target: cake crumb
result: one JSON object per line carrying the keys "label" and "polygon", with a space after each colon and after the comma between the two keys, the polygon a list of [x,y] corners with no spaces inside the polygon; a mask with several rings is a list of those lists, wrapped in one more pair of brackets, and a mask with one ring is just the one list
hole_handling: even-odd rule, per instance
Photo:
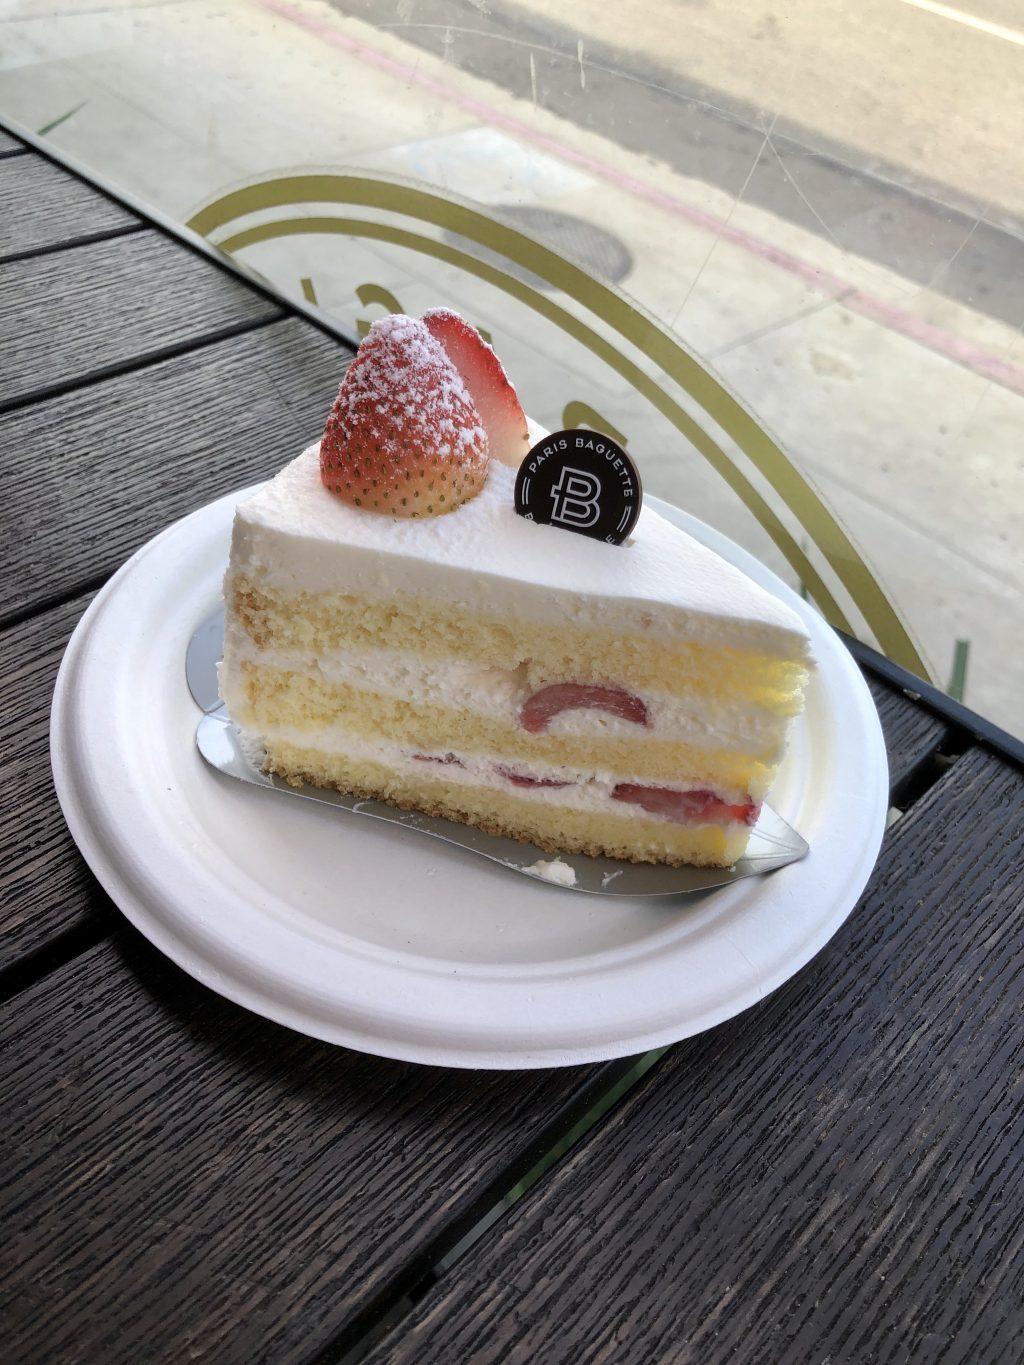
{"label": "cake crumb", "polygon": [[524,870],[532,873],[545,880],[559,886],[572,887],[576,886],[576,874],[573,868],[569,865],[556,858],[550,861],[540,860]]}
{"label": "cake crumb", "polygon": [[611,882],[622,875],[624,869],[621,869],[602,875],[602,889],[606,888]]}

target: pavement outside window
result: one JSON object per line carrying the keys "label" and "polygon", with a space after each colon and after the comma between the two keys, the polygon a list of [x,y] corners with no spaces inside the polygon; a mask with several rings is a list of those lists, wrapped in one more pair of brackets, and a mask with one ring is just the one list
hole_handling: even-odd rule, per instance
{"label": "pavement outside window", "polygon": [[[970,10],[918,0],[868,0],[854,9],[838,0],[779,9],[766,0],[636,0],[556,6],[549,0],[337,0],[155,0],[97,5],[44,0],[0,0],[0,116],[44,136],[55,152],[182,224],[232,189],[296,175],[356,173],[424,187],[542,240],[636,302],[738,395],[827,504],[866,560],[935,681],[1008,730],[1024,731],[1024,478],[1024,228],[1019,132],[1024,111],[1024,21],[1014,0],[970,0]],[[712,522],[794,582],[800,577],[751,509],[624,373],[567,335],[556,314],[580,312],[557,288],[519,273],[556,313],[544,314],[457,263],[467,243],[443,225],[416,224],[430,250],[395,243],[400,217],[307,200],[288,209],[290,219],[371,218],[393,234],[292,231],[233,246],[238,261],[291,297],[315,303],[354,335],[386,309],[452,304],[489,332],[538,421],[595,421],[628,441],[648,488]],[[783,505],[723,430],[712,432],[828,582],[858,633],[873,638],[836,576],[827,543]],[[210,232],[220,245],[282,216],[265,208]],[[627,358],[658,384],[669,382],[652,360],[631,350]],[[587,325],[618,347],[612,331],[591,317]]]}

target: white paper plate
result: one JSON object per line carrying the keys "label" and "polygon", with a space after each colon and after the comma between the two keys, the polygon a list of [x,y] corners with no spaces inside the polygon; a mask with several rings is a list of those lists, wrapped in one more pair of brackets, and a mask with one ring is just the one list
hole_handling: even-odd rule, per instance
{"label": "white paper plate", "polygon": [[779,872],[681,903],[594,898],[547,886],[409,832],[240,784],[207,768],[192,742],[199,714],[185,686],[184,656],[192,632],[218,602],[234,506],[249,490],[217,501],[170,527],[136,554],[100,591],[70,641],[58,678],[51,721],[51,753],[57,792],[72,835],[109,895],[141,932],[190,974],[233,1001],[304,1033],[371,1053],[423,1063],[468,1067],[523,1068],[582,1063],[641,1052],[707,1029],[752,1005],[802,967],[830,938],[853,908],[875,862],[888,806],[887,760],[875,706],[855,662],[819,616],[746,552],[683,512],[651,499],[661,513],[718,551],[798,611],[810,629],[819,668],[771,802],[811,843],[808,858]]}

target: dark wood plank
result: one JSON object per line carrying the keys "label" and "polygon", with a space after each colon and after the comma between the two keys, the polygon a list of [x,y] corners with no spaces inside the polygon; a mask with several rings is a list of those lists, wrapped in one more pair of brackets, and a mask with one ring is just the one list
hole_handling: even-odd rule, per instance
{"label": "dark wood plank", "polygon": [[258,320],[281,317],[281,309],[208,261],[152,230],[11,263],[0,273],[0,405],[67,384],[89,379],[114,367],[145,362],[150,357]]}
{"label": "dark wood plank", "polygon": [[897,790],[917,768],[938,750],[948,735],[948,727],[932,713],[886,683],[866,675],[868,683],[877,707],[884,735],[890,771],[890,790]]}
{"label": "dark wood plank", "polygon": [[94,883],[67,830],[54,793],[50,769],[48,735],[50,700],[63,649],[89,598],[80,597],[0,634],[0,659],[2,663],[2,704],[0,708],[0,971],[8,969],[64,931],[83,923],[95,902]]}
{"label": "dark wood plank", "polygon": [[[139,544],[171,520],[219,494],[270,474],[320,430],[348,354],[306,324],[288,321],[88,390],[94,401],[78,414],[74,395],[0,419],[0,439],[12,456],[0,469],[6,554],[12,567],[0,590],[22,578],[18,605],[32,604],[110,571]],[[0,808],[3,830],[0,858],[0,971],[20,964],[33,952],[86,921],[105,900],[73,846],[53,794],[48,755],[48,717],[54,679],[67,640],[88,599],[81,596],[9,628],[0,637],[4,676]],[[69,499],[61,488],[69,480],[79,496]],[[20,459],[23,469],[16,479],[10,467]]]}
{"label": "dark wood plank", "polygon": [[459,1073],[390,1063],[308,1040],[231,1005],[196,984],[127,930],[13,999],[0,1016],[0,1148],[4,1170],[0,1185],[0,1303],[6,1360],[31,1360],[309,1360],[378,1288],[445,1226],[469,1209],[480,1192],[557,1113],[581,1082],[581,1072]]}
{"label": "dark wood plank", "polygon": [[944,692],[933,683],[911,673],[870,646],[844,633],[838,633],[866,675],[904,693],[913,703],[938,718],[949,727],[953,737],[953,746],[961,751],[972,744],[999,754],[1009,761],[1024,766],[1024,737],[1018,737],[990,721]]}
{"label": "dark wood plank", "polygon": [[0,155],[12,152],[18,152],[24,150],[23,145],[20,141],[0,128]]}
{"label": "dark wood plank", "polygon": [[349,354],[305,322],[288,320],[0,417],[0,514],[3,518],[6,572],[0,579],[0,620],[75,594],[116,568],[132,551],[174,519],[217,496],[269,476],[320,434]]}
{"label": "dark wood plank", "polygon": [[137,217],[38,155],[32,154],[5,158],[0,162],[0,257],[72,242],[84,236],[137,223]]}
{"label": "dark wood plank", "polygon": [[434,1290],[371,1358],[397,1365],[442,1361],[507,1362],[666,1361],[1003,1362],[1024,1357],[1024,1172],[1021,1002],[1024,988],[1024,775],[978,749],[963,757],[892,830],[862,904],[826,952],[768,1002],[718,1029],[674,1048],[625,1103]]}

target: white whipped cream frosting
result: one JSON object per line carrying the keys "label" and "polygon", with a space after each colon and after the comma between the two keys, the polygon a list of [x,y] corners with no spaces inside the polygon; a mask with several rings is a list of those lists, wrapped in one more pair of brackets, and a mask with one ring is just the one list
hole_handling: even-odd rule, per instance
{"label": "white whipped cream frosting", "polygon": [[266,582],[283,591],[335,591],[383,599],[401,595],[439,599],[458,609],[493,617],[507,615],[541,623],[748,649],[783,657],[806,654],[808,636],[799,616],[735,567],[645,506],[629,541],[619,547],[521,518],[514,510],[515,471],[493,460],[482,492],[452,512],[433,518],[401,519],[350,506],[322,486],[316,442],[236,510],[230,572]]}
{"label": "white whipped cream frosting", "polygon": [[575,887],[577,879],[575,871],[571,866],[560,859],[549,860],[540,860],[529,866],[526,870],[553,884],[565,887]]}

